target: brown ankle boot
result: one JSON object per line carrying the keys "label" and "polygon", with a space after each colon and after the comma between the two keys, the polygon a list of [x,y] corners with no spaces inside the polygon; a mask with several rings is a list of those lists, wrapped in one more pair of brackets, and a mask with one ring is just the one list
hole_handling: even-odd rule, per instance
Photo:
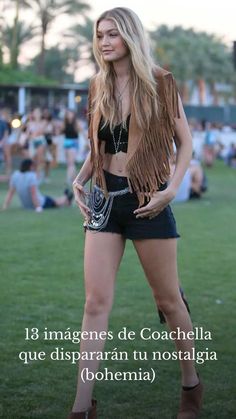
{"label": "brown ankle boot", "polygon": [[88,411],[78,412],[71,412],[69,416],[68,415],[68,419],[97,419],[97,414],[96,410],[97,402],[96,400],[92,399],[92,407],[87,410]]}
{"label": "brown ankle boot", "polygon": [[180,408],[177,418],[178,419],[197,419],[202,405],[203,391],[203,386],[200,380],[197,386],[190,390],[183,390],[182,388]]}

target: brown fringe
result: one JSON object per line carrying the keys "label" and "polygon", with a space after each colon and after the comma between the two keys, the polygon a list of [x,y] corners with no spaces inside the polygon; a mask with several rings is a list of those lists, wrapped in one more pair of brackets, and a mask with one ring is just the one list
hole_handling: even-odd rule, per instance
{"label": "brown fringe", "polygon": [[[127,165],[127,170],[132,188],[138,195],[140,207],[144,204],[145,198],[150,200],[153,195],[160,187],[164,183],[169,179],[170,173],[169,159],[173,152],[173,142],[175,122],[173,118],[180,117],[178,103],[178,91],[171,72],[166,75],[157,77],[158,85],[158,94],[160,98],[160,112],[159,123],[157,124],[153,117],[151,123],[149,132],[145,133],[141,140],[138,148],[133,156]],[[155,137],[155,141],[151,140]]]}
{"label": "brown fringe", "polygon": [[172,118],[180,118],[179,106],[178,101],[178,91],[177,86],[172,74],[170,73],[165,76],[166,81],[168,82],[165,84],[165,103],[167,103],[167,111],[169,108],[170,112],[168,113]]}
{"label": "brown fringe", "polygon": [[[91,141],[92,139],[92,103],[92,96],[94,92],[94,78],[92,78],[89,85],[88,96],[88,107],[87,111],[88,129],[88,137]],[[91,142],[92,144],[92,141]]]}

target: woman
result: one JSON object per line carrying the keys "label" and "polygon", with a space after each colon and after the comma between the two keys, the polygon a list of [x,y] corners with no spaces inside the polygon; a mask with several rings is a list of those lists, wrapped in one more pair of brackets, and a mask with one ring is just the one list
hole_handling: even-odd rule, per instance
{"label": "woman", "polygon": [[2,143],[3,154],[4,156],[5,173],[7,177],[11,175],[12,169],[12,147],[11,136],[12,132],[11,121],[11,117],[10,113],[8,109],[4,109],[1,111],[0,118],[0,144]]}
{"label": "woman", "polygon": [[43,119],[45,122],[45,129],[44,134],[46,142],[45,164],[45,177],[44,181],[46,182],[50,182],[50,171],[52,167],[56,167],[57,163],[57,147],[53,140],[53,138],[55,134],[55,126],[53,118],[51,113],[48,109],[44,109],[42,115]]}
{"label": "woman", "polygon": [[203,161],[207,168],[208,167],[212,167],[214,163],[216,156],[216,149],[217,141],[221,140],[220,139],[219,136],[219,132],[215,123],[211,123],[209,121],[206,125],[206,132],[204,137],[203,154]]}
{"label": "woman", "polygon": [[37,175],[40,181],[42,181],[44,177],[45,164],[46,142],[44,134],[46,124],[42,117],[42,112],[40,108],[35,108],[32,112],[31,117],[27,124],[27,132],[29,136],[29,139],[32,145],[33,151],[33,157],[36,164]]}
{"label": "woman", "polygon": [[[176,259],[177,233],[173,215],[168,204],[174,197],[191,159],[192,149],[190,132],[172,74],[156,66],[152,61],[142,25],[135,13],[128,9],[120,7],[104,12],[95,23],[94,36],[94,53],[100,70],[91,82],[89,94],[89,138],[91,142],[91,151],[73,184],[76,202],[85,218],[85,278],[86,300],[82,329],[87,331],[94,330],[98,332],[107,330],[109,313],[112,306],[115,279],[127,238],[132,240],[152,290],[157,305],[163,313],[171,331],[178,327],[185,332],[192,330],[191,320],[179,291]],[[200,409],[202,394],[202,388],[193,361],[180,361],[183,387],[178,419],[196,418]],[[96,401],[92,399],[93,383],[81,381],[81,370],[87,367],[95,373],[99,365],[98,361],[80,361],[77,392],[70,419],[85,418],[96,418]],[[80,351],[102,351],[104,346],[104,340],[81,340]],[[167,186],[169,178],[169,159],[172,153],[173,137],[177,148],[177,161],[174,174]],[[95,186],[90,206],[86,205],[86,194],[84,186],[91,177]],[[177,350],[192,351],[193,340],[177,340],[176,344]],[[103,192],[106,198],[101,204],[101,208],[97,208],[97,198],[101,197]]]}
{"label": "woman", "polygon": [[65,114],[63,128],[63,132],[65,136],[64,141],[64,146],[65,154],[67,165],[67,182],[70,186],[74,179],[76,172],[76,158],[78,149],[79,133],[82,130],[77,119],[75,112],[71,110],[67,110]]}
{"label": "woman", "polygon": [[18,132],[17,143],[20,153],[23,159],[28,159],[31,157],[30,142],[30,131],[29,127],[34,124],[33,123],[34,119],[33,115],[33,111],[31,111],[25,115],[22,116],[21,121],[21,125]]}

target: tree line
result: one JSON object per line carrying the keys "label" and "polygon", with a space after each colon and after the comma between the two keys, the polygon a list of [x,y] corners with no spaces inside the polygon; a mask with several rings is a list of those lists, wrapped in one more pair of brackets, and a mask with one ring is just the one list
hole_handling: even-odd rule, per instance
{"label": "tree line", "polygon": [[[25,74],[35,74],[58,83],[74,82],[74,73],[85,64],[91,63],[95,66],[92,51],[92,42],[93,22],[86,14],[92,9],[86,1],[74,0],[10,0],[6,2],[2,1],[0,8],[0,75],[4,83],[4,71],[8,81],[12,74],[15,82],[18,73],[20,82]],[[179,26],[171,28],[165,25],[160,25],[154,30],[148,32],[152,43],[153,51],[157,63],[173,72],[177,80],[183,98],[186,103],[194,88],[198,86],[199,98],[203,104],[207,85],[210,90],[216,104],[219,100],[219,94],[224,97],[225,102],[233,102],[236,98],[236,72],[233,67],[232,48],[221,39],[214,35],[203,32],[198,32],[193,29],[185,29]],[[29,65],[19,65],[19,54],[31,42],[37,42],[40,47]],[[63,15],[65,24],[54,46],[49,48],[46,41],[59,17]],[[30,10],[33,17],[31,23],[26,23],[24,19],[24,13]],[[13,22],[9,23],[7,16],[10,8],[14,16]],[[7,51],[8,63],[3,60],[3,51]],[[66,25],[67,21],[71,25]]]}

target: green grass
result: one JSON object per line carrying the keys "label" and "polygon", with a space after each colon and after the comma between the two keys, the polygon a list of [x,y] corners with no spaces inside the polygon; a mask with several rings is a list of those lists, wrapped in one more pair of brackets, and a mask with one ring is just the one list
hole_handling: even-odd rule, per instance
{"label": "green grass", "polygon": [[[47,341],[42,338],[46,327],[50,330],[80,330],[84,299],[83,274],[83,247],[84,237],[81,217],[76,207],[66,209],[47,211],[40,214],[22,210],[16,198],[10,209],[0,214],[1,248],[0,254],[1,270],[1,348],[1,397],[0,416],[5,419],[65,419],[71,407],[74,398],[77,372],[77,366],[67,361],[51,361],[48,354],[57,346],[69,351],[78,351],[78,345],[68,341]],[[212,333],[213,341],[197,341],[197,350],[217,351],[218,360],[205,362],[197,367],[205,384],[205,401],[201,419],[232,419],[236,418],[235,399],[236,390],[235,381],[235,263],[236,215],[236,171],[226,168],[223,163],[217,162],[216,166],[207,172],[209,180],[209,190],[203,199],[173,206],[181,238],[179,242],[179,275],[190,304],[194,326],[201,326]],[[136,332],[136,341],[124,342],[117,340],[107,341],[106,350],[128,351],[130,361],[102,361],[101,370],[106,367],[113,371],[126,371],[155,369],[156,377],[154,383],[142,381],[98,381],[95,387],[95,396],[99,402],[98,409],[99,419],[167,419],[174,418],[178,408],[180,383],[178,361],[152,361],[150,355],[152,351],[175,350],[171,342],[153,340],[146,342],[139,337],[139,331],[144,327],[149,327],[153,330],[165,331],[165,326],[160,325],[153,299],[131,242],[127,242],[126,249],[117,280],[115,301],[110,320],[109,328],[115,337],[123,326]],[[43,187],[43,191],[53,195],[61,193],[66,171],[61,167],[53,172],[51,184]],[[46,352],[46,360],[31,361],[25,366],[18,356],[20,351]],[[40,339],[25,341],[25,328],[39,328]],[[134,349],[148,352],[148,361],[134,361],[131,356]],[[7,185],[0,185],[0,198],[2,203]]]}

